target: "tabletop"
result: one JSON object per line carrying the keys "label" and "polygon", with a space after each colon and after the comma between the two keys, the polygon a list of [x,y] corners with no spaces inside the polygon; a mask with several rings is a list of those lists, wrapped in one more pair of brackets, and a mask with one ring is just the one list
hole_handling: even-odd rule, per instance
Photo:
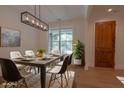
{"label": "tabletop", "polygon": [[63,57],[61,56],[54,56],[56,57],[52,56],[54,57],[44,58],[37,58],[39,57],[33,58],[22,58],[14,59],[13,61],[17,64],[21,64],[33,66],[38,66],[38,67],[42,66],[46,66],[52,63],[53,62],[54,62],[59,59]]}

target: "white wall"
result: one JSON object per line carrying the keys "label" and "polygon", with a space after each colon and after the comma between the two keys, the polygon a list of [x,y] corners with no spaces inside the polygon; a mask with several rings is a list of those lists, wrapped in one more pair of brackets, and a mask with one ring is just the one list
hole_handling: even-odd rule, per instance
{"label": "white wall", "polygon": [[12,8],[5,6],[0,6],[0,26],[3,27],[12,29],[20,31],[21,35],[21,46],[19,47],[0,47],[0,58],[9,58],[9,52],[13,50],[17,50],[22,51],[20,52],[24,54],[24,50],[28,49],[37,50],[35,49],[39,48],[39,39],[40,31],[37,30],[31,27],[20,22],[20,12],[22,11],[17,11]]}
{"label": "white wall", "polygon": [[32,49],[34,50],[38,48],[39,46],[39,42],[38,40],[40,31],[37,30],[32,27],[31,27],[20,22],[20,11],[16,11],[12,8],[8,7],[0,6],[0,26],[3,27],[13,29],[19,31],[20,31],[21,35],[21,46],[19,47],[0,47],[0,57],[7,57],[8,59],[9,55],[9,52],[12,50],[16,50],[23,51],[27,49]]}
{"label": "white wall", "polygon": [[95,58],[94,60],[95,54],[95,29],[94,25],[95,27],[95,22],[104,21],[115,20],[116,22],[116,33],[115,48],[115,69],[124,69],[124,38],[123,40],[124,34],[124,25],[123,27],[124,21],[124,13],[122,12],[112,13],[108,14],[107,12],[105,13],[101,13],[105,11],[103,11],[99,9],[99,13],[98,11],[93,12],[95,11],[93,11],[89,21],[88,22],[88,28],[89,30],[87,32],[86,40],[87,44],[86,43],[87,49],[87,56],[86,54],[87,58],[87,62],[89,66],[93,66],[94,68]]}
{"label": "white wall", "polygon": [[[61,22],[61,28],[72,28],[73,30],[73,40],[78,40],[78,39],[82,42],[84,43],[85,41],[85,28],[84,19],[81,17],[73,19],[70,20],[62,21]],[[44,46],[41,42],[41,47],[45,48],[46,50],[48,47],[48,32],[44,33],[40,33],[42,34],[42,37],[40,37],[40,41],[45,43]],[[58,28],[59,26],[58,20],[57,22],[53,22],[49,23],[50,28]]]}

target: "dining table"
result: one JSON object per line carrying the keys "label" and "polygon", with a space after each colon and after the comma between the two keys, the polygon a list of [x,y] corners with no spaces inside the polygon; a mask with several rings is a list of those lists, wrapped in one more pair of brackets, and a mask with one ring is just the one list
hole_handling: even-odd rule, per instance
{"label": "dining table", "polygon": [[37,57],[33,58],[26,58],[20,59],[16,59],[12,60],[17,64],[20,64],[28,66],[34,66],[39,68],[40,70],[39,74],[40,72],[40,78],[41,88],[45,88],[46,86],[46,70],[47,66],[50,66],[48,65],[55,63],[58,59],[58,61],[62,60],[62,59],[64,55],[59,55],[61,56],[53,56],[46,58],[48,57],[44,58],[41,58]]}

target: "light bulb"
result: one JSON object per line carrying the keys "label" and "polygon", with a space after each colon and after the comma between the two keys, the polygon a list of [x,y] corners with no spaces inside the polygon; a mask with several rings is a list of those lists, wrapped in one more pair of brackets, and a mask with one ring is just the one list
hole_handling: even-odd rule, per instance
{"label": "light bulb", "polygon": [[32,20],[33,25],[34,24],[34,20]]}
{"label": "light bulb", "polygon": [[44,25],[40,25],[41,29],[43,26]]}
{"label": "light bulb", "polygon": [[46,29],[46,26],[44,26],[44,29]]}
{"label": "light bulb", "polygon": [[27,16],[26,18],[27,22],[29,19]]}
{"label": "light bulb", "polygon": [[39,23],[37,21],[36,25],[39,26]]}

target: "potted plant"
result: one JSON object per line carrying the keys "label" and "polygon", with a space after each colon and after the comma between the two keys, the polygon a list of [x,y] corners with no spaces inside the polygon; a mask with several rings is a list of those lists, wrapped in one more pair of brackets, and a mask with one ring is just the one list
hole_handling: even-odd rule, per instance
{"label": "potted plant", "polygon": [[84,46],[78,39],[73,45],[73,54],[74,60],[74,64],[80,65],[84,65],[85,64],[84,61]]}
{"label": "potted plant", "polygon": [[44,55],[46,51],[45,49],[38,49],[36,54],[38,58],[39,57],[44,57]]}

